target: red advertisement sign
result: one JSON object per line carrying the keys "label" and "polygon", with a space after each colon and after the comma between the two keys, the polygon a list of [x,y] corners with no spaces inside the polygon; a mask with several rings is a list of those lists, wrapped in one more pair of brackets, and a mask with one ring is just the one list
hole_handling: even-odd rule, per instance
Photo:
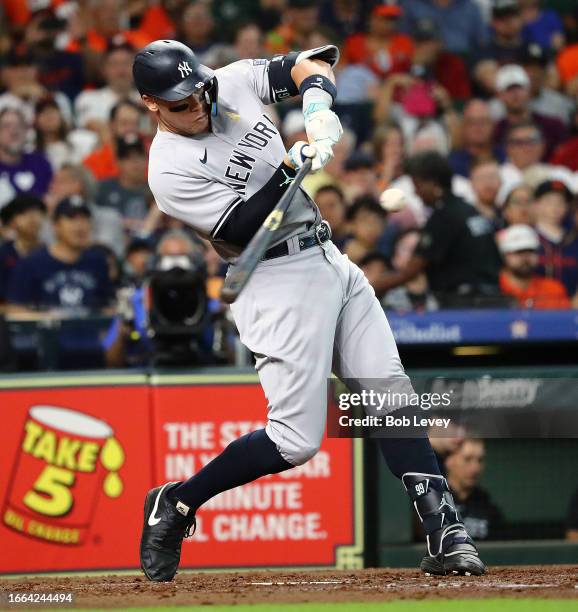
{"label": "red advertisement sign", "polygon": [[[115,386],[109,377],[64,379],[47,377],[35,380],[32,388],[0,388],[2,423],[0,430],[0,531],[0,573],[19,573],[84,570],[137,569],[143,502],[146,491],[160,482],[185,479],[202,467],[235,438],[264,425],[267,406],[259,384],[229,384],[226,376],[204,377],[204,384],[163,385],[163,376],[154,376],[155,387],[141,375],[119,380]],[[224,493],[210,501],[198,514],[198,531],[183,547],[183,568],[310,566],[361,566],[361,464],[359,440],[327,439],[320,452],[309,464]],[[3,387],[12,385],[3,377]]]}

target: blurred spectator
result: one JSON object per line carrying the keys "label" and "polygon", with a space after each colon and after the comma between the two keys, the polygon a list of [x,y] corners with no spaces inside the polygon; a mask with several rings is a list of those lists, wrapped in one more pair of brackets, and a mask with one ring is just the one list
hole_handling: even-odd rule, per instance
{"label": "blurred spectator", "polygon": [[13,313],[32,312],[36,310],[51,307],[76,310],[82,307],[90,309],[101,309],[109,305],[112,296],[106,260],[102,254],[90,249],[91,241],[91,211],[82,199],[74,197],[63,201],[57,207],[53,216],[53,222],[55,241],[50,247],[43,247],[21,260],[14,270],[7,292],[8,311]]}
{"label": "blurred spectator", "polygon": [[351,238],[346,242],[343,250],[353,262],[357,263],[370,252],[377,250],[380,239],[385,229],[386,219],[386,213],[381,207],[376,199],[368,196],[357,198],[349,209],[347,215]]}
{"label": "blurred spectator", "polygon": [[402,0],[401,5],[403,9],[402,24],[402,30],[411,35],[415,32],[418,22],[423,19],[429,19],[435,23],[447,50],[462,56],[468,56],[483,45],[487,38],[486,26],[483,20],[478,6],[474,0]]}
{"label": "blurred spectator", "polygon": [[368,33],[358,32],[348,37],[345,43],[344,56],[344,61],[353,64],[363,64],[370,68],[377,77],[384,78],[392,73],[409,71],[414,48],[411,38],[405,34],[399,33],[397,27],[398,20],[402,13],[401,7],[391,3],[379,3],[372,9],[369,19]]}
{"label": "blurred spectator", "polygon": [[565,288],[560,282],[554,279],[541,277],[536,273],[538,266],[540,241],[535,231],[529,225],[513,225],[497,233],[497,241],[504,260],[504,267],[500,274],[500,285],[502,293],[515,299],[518,306],[522,308],[541,309],[561,309],[570,307],[570,301]]}
{"label": "blurred spectator", "polygon": [[122,273],[125,281],[136,286],[141,285],[150,266],[151,260],[154,255],[154,249],[148,240],[137,238],[131,241],[127,246],[124,258],[124,264]]}
{"label": "blurred spectator", "polygon": [[373,111],[374,121],[379,124],[392,119],[401,125],[405,138],[409,143],[421,131],[433,126],[440,132],[448,137],[444,147],[448,148],[450,142],[457,141],[459,134],[459,122],[453,107],[450,95],[435,79],[429,70],[423,66],[415,64],[411,70],[411,74],[395,74],[386,80],[381,88]]}
{"label": "blurred spectator", "polygon": [[564,29],[562,21],[559,14],[552,10],[541,8],[541,0],[520,0],[521,14],[524,24],[523,34],[526,41],[536,44],[545,49],[549,49],[560,50],[564,45]]}
{"label": "blurred spectator", "polygon": [[524,44],[522,33],[523,24],[518,0],[492,0],[491,37],[485,46],[481,48],[477,60],[494,62],[497,66],[520,62]]}
{"label": "blurred spectator", "polygon": [[54,11],[50,9],[45,9],[34,13],[26,25],[23,37],[24,44],[30,49],[37,63],[39,83],[51,92],[61,92],[71,101],[78,95],[85,85],[84,64],[83,57],[79,54],[58,48],[58,42],[65,33],[68,24],[66,19],[60,16]]}
{"label": "blurred spectator", "polygon": [[550,159],[550,164],[564,166],[574,172],[578,172],[578,112],[574,112],[572,117],[573,137],[556,147]]}
{"label": "blurred spectator", "polygon": [[570,98],[547,86],[548,76],[547,70],[549,59],[544,49],[535,42],[525,46],[521,62],[529,78],[531,98],[530,107],[533,112],[562,121],[567,126],[570,122],[571,116],[576,107]]}
{"label": "blurred spectator", "polygon": [[574,44],[570,44],[560,51],[556,59],[556,64],[558,72],[564,92],[570,96],[575,97],[578,93],[578,40]]}
{"label": "blurred spectator", "polygon": [[571,299],[576,296],[578,284],[578,240],[574,231],[568,231],[564,224],[574,196],[562,181],[551,181],[542,182],[536,189],[534,196],[533,212],[536,230],[540,240],[540,263],[538,271],[546,277],[557,279],[563,283]]}
{"label": "blurred spectator", "polygon": [[465,177],[469,176],[472,163],[479,160],[494,159],[503,162],[505,158],[503,150],[495,145],[493,140],[494,124],[488,104],[484,101],[479,99],[472,99],[464,105],[461,127],[461,147],[451,151],[449,155],[449,162],[452,168],[453,172]]}
{"label": "blurred spectator", "polygon": [[181,17],[183,11],[189,0],[160,0],[160,2],[148,3],[142,15],[139,25],[139,30],[147,36],[151,41],[161,39],[173,39],[176,28],[175,24]]}
{"label": "blurred spectator", "polygon": [[366,0],[321,0],[320,4],[319,23],[322,23],[333,31],[338,38],[343,39],[350,35],[364,31],[366,28],[366,22],[369,2]]}
{"label": "blurred spectator", "polygon": [[[86,201],[92,213],[92,238],[95,243],[109,246],[120,258],[124,251],[125,241],[122,217],[118,211],[112,208],[94,205],[94,200],[96,192],[96,182],[88,170],[81,165],[64,165],[55,175],[45,199],[50,212],[54,211],[57,206],[62,200],[76,196]],[[53,238],[51,232],[46,232],[45,237],[45,242],[51,242]]]}
{"label": "blurred spectator", "polygon": [[214,69],[221,67],[233,62],[244,59],[262,58],[268,56],[264,49],[264,38],[263,34],[257,25],[253,23],[240,24],[236,30],[233,45],[229,45],[219,44],[215,45],[203,55],[203,62],[207,65]]}
{"label": "blurred spectator", "polygon": [[[404,285],[388,291],[382,302],[385,308],[399,312],[424,311],[437,310],[439,306],[437,301],[429,289],[426,275],[423,273],[410,280]],[[393,244],[391,261],[391,265],[394,270],[400,271],[406,268],[414,253],[420,238],[420,231],[416,229],[409,229],[397,235]]]}
{"label": "blurred spectator", "polygon": [[564,167],[541,163],[545,146],[541,132],[533,122],[523,122],[508,131],[506,138],[506,147],[507,161],[501,166],[502,188],[503,192],[509,192],[514,185],[525,182],[534,188],[539,182],[548,179],[561,180],[568,184],[573,185],[575,181],[573,173]]}
{"label": "blurred spectator", "polygon": [[131,134],[139,133],[140,123],[144,111],[141,106],[127,100],[122,100],[113,107],[110,113],[109,134],[99,148],[95,150],[83,160],[83,164],[90,170],[96,179],[101,180],[117,177],[119,170],[116,157],[116,139],[125,137]]}
{"label": "blurred spectator", "polygon": [[95,147],[97,140],[97,135],[87,130],[71,130],[57,103],[51,96],[37,102],[34,127],[35,131],[35,141],[37,150],[45,155],[51,164],[53,171],[57,170],[66,164],[77,164]]}
{"label": "blurred spectator", "polygon": [[361,150],[357,150],[352,153],[345,163],[345,172],[343,184],[343,189],[347,200],[351,201],[359,197],[366,196],[376,197],[379,195],[377,184],[377,175],[375,167],[375,161],[371,155]]}
{"label": "blurred spectator", "polygon": [[129,99],[136,103],[140,103],[140,96],[134,87],[132,76],[132,65],[134,54],[132,47],[125,42],[117,45],[111,44],[104,54],[102,62],[102,73],[105,84],[102,88],[85,90],[77,97],[74,106],[76,122],[78,126],[87,128],[101,134],[110,117],[112,108],[122,100]]}
{"label": "blurred spectator", "polygon": [[408,172],[415,186],[416,193],[428,207],[433,209],[431,215],[422,231],[422,236],[414,253],[404,270],[391,273],[380,281],[379,288],[388,289],[405,284],[425,271],[430,287],[443,307],[465,298],[470,300],[492,298],[498,294],[498,274],[500,266],[500,258],[494,239],[492,225],[475,208],[453,194],[451,170],[445,158],[437,152],[423,152],[408,159]]}
{"label": "blurred spectator", "polygon": [[[358,263],[358,265],[365,275],[370,285],[374,288],[376,296],[385,309],[384,301],[386,292],[378,287],[379,281],[391,268],[389,260],[383,253],[376,251],[372,251],[363,256]],[[392,290],[397,292],[397,289]]]}
{"label": "blurred spectator", "polygon": [[197,54],[200,62],[204,63],[204,56],[211,48],[215,44],[214,29],[214,23],[209,4],[201,0],[197,0],[189,3],[183,11],[179,19],[176,24],[176,39],[185,44]]}
{"label": "blurred spectator", "polygon": [[[23,114],[29,126],[34,122],[35,106],[38,101],[48,95],[48,90],[39,82],[39,72],[37,59],[26,48],[18,47],[7,54],[1,63],[1,80],[5,88],[5,92],[0,95],[0,111],[6,108],[17,110]],[[60,92],[54,92],[53,96],[67,120],[72,120],[70,104],[68,98]]]}
{"label": "blurred spectator", "polygon": [[152,195],[148,186],[146,174],[147,161],[143,140],[136,133],[116,140],[116,146],[117,162],[119,170],[118,177],[104,180],[99,183],[95,201],[98,206],[113,208],[122,215],[125,227],[130,232],[138,232],[148,213]]}
{"label": "blurred spectator", "polygon": [[514,225],[533,225],[532,210],[533,192],[529,187],[523,184],[516,185],[507,193],[501,208],[501,214],[504,221],[507,226]]}
{"label": "blurred spectator", "polygon": [[0,304],[5,301],[7,289],[13,271],[19,261],[40,246],[40,232],[46,213],[46,207],[40,198],[26,194],[17,196],[3,208],[0,211],[0,220],[3,226],[11,236],[11,240],[0,245]]}
{"label": "blurred spectator", "polygon": [[424,19],[417,22],[413,36],[414,42],[414,51],[412,63],[422,66],[434,76],[436,81],[445,89],[454,100],[464,100],[470,97],[471,91],[469,77],[465,62],[459,56],[444,49],[440,34],[434,22],[428,19]]}
{"label": "blurred spectator", "polygon": [[319,15],[319,8],[318,3],[314,0],[288,0],[287,7],[283,12],[282,23],[268,34],[267,38],[266,47],[271,54],[284,54],[292,50],[302,50],[308,48],[306,42],[313,30],[317,27]]}
{"label": "blurred spectator", "polygon": [[320,211],[322,218],[328,222],[331,227],[332,233],[332,241],[341,251],[348,237],[348,229],[346,221],[346,206],[344,194],[339,187],[332,185],[326,185],[319,188],[315,194],[314,199]]}
{"label": "blurred spectator", "polygon": [[560,120],[545,116],[532,111],[530,104],[530,81],[528,75],[521,66],[512,64],[501,67],[496,76],[496,89],[505,109],[505,117],[497,123],[494,135],[497,143],[503,143],[507,132],[513,126],[523,122],[532,121],[538,126],[543,135],[545,147],[544,155],[549,156],[555,147],[565,141],[568,136],[567,128]]}
{"label": "blurred spectator", "polygon": [[29,193],[42,197],[46,192],[52,177],[52,169],[46,157],[39,153],[25,153],[25,147],[27,126],[24,115],[19,111],[12,109],[5,109],[0,112],[0,208],[12,199],[19,193]]}
{"label": "blurred spectator", "polygon": [[67,47],[68,51],[84,54],[90,76],[97,74],[102,55],[113,41],[117,42],[123,40],[136,49],[142,48],[151,41],[149,35],[143,31],[126,29],[129,23],[128,0],[89,0],[79,5],[78,9],[72,16],[69,31],[70,37]]}
{"label": "blurred spectator", "polygon": [[456,503],[456,508],[468,532],[474,539],[481,540],[496,539],[503,524],[504,520],[500,509],[495,505],[488,492],[479,485],[484,472],[485,446],[483,440],[467,438],[461,444],[456,451],[446,458],[447,481]]}
{"label": "blurred spectator", "polygon": [[501,183],[500,168],[496,161],[490,160],[481,160],[474,163],[470,172],[470,179],[476,198],[475,205],[480,214],[490,221],[495,229],[500,229],[503,225],[496,206],[498,195],[500,191]]}

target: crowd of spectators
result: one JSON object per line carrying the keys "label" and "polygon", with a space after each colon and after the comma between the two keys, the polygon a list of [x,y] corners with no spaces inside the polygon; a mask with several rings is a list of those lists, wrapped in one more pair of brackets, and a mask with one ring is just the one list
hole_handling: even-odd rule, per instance
{"label": "crowd of spectators", "polygon": [[[385,308],[403,312],[467,306],[558,308],[578,307],[578,107],[578,10],[571,0],[0,0],[0,309],[20,316],[53,308],[63,313],[97,312],[117,316],[119,289],[139,289],[156,262],[165,232],[182,232],[182,255],[204,259],[208,297],[215,313],[225,267],[210,245],[193,236],[184,225],[159,213],[146,182],[147,151],[156,128],[132,83],[131,65],[137,49],[158,38],[176,38],[192,48],[202,62],[216,69],[238,59],[266,57],[334,42],[342,52],[336,72],[338,95],[335,108],[346,128],[331,163],[303,183],[332,227],[335,244],[362,267]],[[269,108],[287,146],[304,137],[303,117],[296,101]],[[403,190],[408,205],[400,212],[387,212],[379,205],[379,194],[389,186]],[[107,354],[118,345],[118,318],[104,349]],[[114,349],[109,365],[127,363]]]}

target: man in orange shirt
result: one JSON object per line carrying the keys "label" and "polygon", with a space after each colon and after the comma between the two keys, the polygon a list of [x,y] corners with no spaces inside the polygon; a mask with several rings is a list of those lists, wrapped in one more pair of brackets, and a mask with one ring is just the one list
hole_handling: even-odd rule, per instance
{"label": "man in orange shirt", "polygon": [[121,100],[112,108],[108,128],[101,138],[102,142],[100,147],[96,149],[82,161],[83,165],[89,169],[97,180],[103,180],[118,177],[118,169],[115,146],[116,138],[123,138],[131,134],[136,134],[140,132],[140,125],[143,114],[142,108],[128,100]]}
{"label": "man in orange shirt", "polygon": [[570,308],[570,302],[565,287],[557,280],[538,276],[535,272],[538,262],[539,237],[529,225],[513,225],[497,233],[497,241],[504,260],[504,267],[501,272],[499,280],[502,293],[515,298],[520,308],[545,309],[561,309]]}
{"label": "man in orange shirt", "polygon": [[398,20],[402,13],[401,7],[393,3],[382,3],[375,6],[372,11],[370,20],[368,33],[356,33],[347,38],[345,45],[344,61],[353,64],[363,64],[367,66],[379,77],[383,78],[392,73],[401,72],[407,72],[411,66],[414,49],[414,44],[410,37],[397,31]]}

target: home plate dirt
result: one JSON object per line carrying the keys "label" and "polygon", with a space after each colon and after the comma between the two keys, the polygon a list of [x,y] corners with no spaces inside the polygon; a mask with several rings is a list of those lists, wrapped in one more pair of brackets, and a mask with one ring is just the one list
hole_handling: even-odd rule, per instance
{"label": "home plate dirt", "polygon": [[406,599],[438,599],[503,597],[524,598],[578,598],[578,566],[492,567],[484,577],[427,577],[416,570],[388,569],[305,571],[255,571],[231,573],[180,573],[172,583],[152,583],[139,575],[78,576],[6,579],[0,580],[0,592],[73,592],[76,607],[121,608],[164,605],[202,605],[254,603],[286,603],[393,600]]}

